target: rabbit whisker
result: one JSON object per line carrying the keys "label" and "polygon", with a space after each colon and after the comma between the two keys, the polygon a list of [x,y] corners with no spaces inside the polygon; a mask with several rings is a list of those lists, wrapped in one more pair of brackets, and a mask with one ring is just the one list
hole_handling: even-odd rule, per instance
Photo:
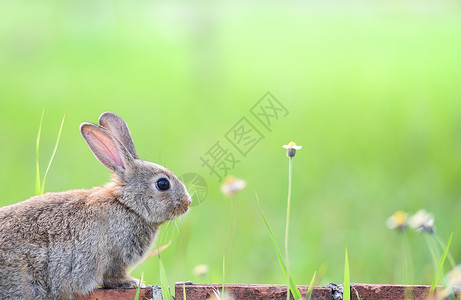
{"label": "rabbit whisker", "polygon": [[168,238],[170,229],[171,227],[171,221],[168,221],[162,229],[162,231],[160,239],[163,244],[167,238]]}
{"label": "rabbit whisker", "polygon": [[175,228],[176,219],[174,219],[171,223],[171,232],[170,234],[172,240],[173,238],[173,241],[176,237],[176,233]]}
{"label": "rabbit whisker", "polygon": [[180,234],[180,230],[176,221],[176,220],[175,218],[175,223],[178,234]]}
{"label": "rabbit whisker", "polygon": [[167,233],[168,238],[170,239],[174,239],[174,220],[169,222],[171,223],[170,224],[169,229]]}

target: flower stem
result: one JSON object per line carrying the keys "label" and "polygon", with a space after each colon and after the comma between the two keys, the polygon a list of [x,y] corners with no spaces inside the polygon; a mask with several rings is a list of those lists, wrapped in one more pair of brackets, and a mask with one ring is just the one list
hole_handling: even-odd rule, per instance
{"label": "flower stem", "polygon": [[401,235],[402,240],[401,242],[402,246],[403,260],[403,276],[404,282],[407,286],[412,284],[413,276],[412,260],[411,253],[409,247],[408,237],[406,232],[402,232]]}
{"label": "flower stem", "polygon": [[287,299],[289,300],[290,298],[289,279],[290,275],[289,268],[289,264],[288,243],[289,230],[290,216],[291,197],[292,175],[292,171],[293,157],[289,157],[289,168],[288,187],[287,208],[286,226],[285,235],[285,260],[287,271],[288,276],[287,277]]}
{"label": "flower stem", "polygon": [[229,233],[229,237],[227,242],[226,253],[225,252],[226,262],[229,263],[230,261],[234,241],[236,232],[238,215],[238,201],[235,195],[234,197],[233,195],[231,205],[232,205],[231,214],[231,223]]}
{"label": "flower stem", "polygon": [[225,256],[223,256],[223,267],[222,282],[222,286],[221,295],[222,299],[226,299],[223,297],[225,297],[224,292],[225,294],[225,269],[226,271],[225,264]]}

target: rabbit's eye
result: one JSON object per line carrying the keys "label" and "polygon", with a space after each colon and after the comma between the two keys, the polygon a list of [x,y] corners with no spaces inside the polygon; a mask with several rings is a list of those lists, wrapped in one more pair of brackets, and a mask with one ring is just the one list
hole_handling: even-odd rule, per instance
{"label": "rabbit's eye", "polygon": [[162,178],[158,180],[156,184],[158,190],[164,191],[169,189],[170,188],[170,184],[168,180],[166,178]]}

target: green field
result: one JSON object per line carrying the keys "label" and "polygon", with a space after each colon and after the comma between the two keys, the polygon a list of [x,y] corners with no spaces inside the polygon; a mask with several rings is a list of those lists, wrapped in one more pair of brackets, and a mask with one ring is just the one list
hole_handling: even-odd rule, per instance
{"label": "green field", "polygon": [[[60,145],[47,180],[46,192],[100,186],[109,180],[109,172],[93,157],[77,129],[82,121],[96,122],[100,112],[111,110],[121,115],[129,124],[140,157],[166,166],[179,175],[192,171],[205,176],[209,190],[205,202],[193,208],[182,221],[159,234],[158,245],[174,242],[162,255],[169,281],[221,282],[222,264],[231,222],[231,199],[221,196],[220,182],[205,169],[200,158],[218,141],[232,150],[224,135],[244,116],[257,127],[265,137],[245,156],[235,153],[239,161],[229,173],[247,181],[247,187],[238,196],[238,219],[234,245],[226,275],[226,282],[251,283],[286,283],[256,202],[255,192],[279,242],[283,245],[288,177],[288,160],[282,147],[292,140],[303,147],[294,158],[290,247],[292,273],[298,284],[308,284],[315,269],[322,277],[320,284],[343,281],[344,247],[348,248],[352,282],[430,284],[434,273],[430,254],[422,235],[408,232],[414,272],[412,282],[403,282],[401,241],[398,233],[385,228],[386,218],[398,209],[413,213],[422,208],[433,213],[438,234],[446,241],[453,231],[452,252],[456,261],[461,262],[461,80],[461,1],[308,1],[259,1],[250,3],[158,1],[23,1],[4,0],[0,5],[0,180],[1,184],[0,205],[15,203],[33,196],[35,177],[35,141],[43,108],[44,118],[40,150],[42,174],[52,151],[62,116],[67,114]],[[267,130],[249,111],[269,90],[288,111],[288,115],[273,121]],[[133,273],[151,284],[159,282],[158,258],[152,258]],[[210,269],[207,277],[195,278],[193,267],[205,263]]]}

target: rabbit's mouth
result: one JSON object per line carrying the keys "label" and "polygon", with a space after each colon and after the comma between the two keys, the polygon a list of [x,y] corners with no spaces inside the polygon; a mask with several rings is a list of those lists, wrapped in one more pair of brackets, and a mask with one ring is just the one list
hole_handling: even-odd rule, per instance
{"label": "rabbit's mouth", "polygon": [[191,203],[190,197],[183,197],[183,199],[181,199],[181,202],[175,206],[174,211],[174,216],[177,217],[187,212]]}

